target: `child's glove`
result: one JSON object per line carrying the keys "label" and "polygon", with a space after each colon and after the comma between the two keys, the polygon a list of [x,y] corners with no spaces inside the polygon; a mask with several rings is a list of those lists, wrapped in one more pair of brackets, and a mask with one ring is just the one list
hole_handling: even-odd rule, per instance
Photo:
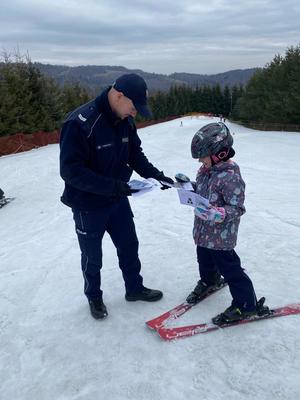
{"label": "child's glove", "polygon": [[190,178],[184,174],[182,173],[177,173],[175,176],[176,181],[180,183],[185,183],[190,182]]}
{"label": "child's glove", "polygon": [[207,221],[212,221],[216,223],[220,223],[224,221],[225,217],[225,209],[222,207],[215,207],[213,206],[207,207],[204,205],[200,205],[195,208],[194,212],[196,216],[202,220]]}
{"label": "child's glove", "polygon": [[[192,190],[190,191],[196,191],[196,182],[192,182],[189,177],[182,173],[178,173],[175,175],[175,179],[177,183],[181,185],[189,183],[192,185]],[[181,188],[180,185],[179,188]]]}

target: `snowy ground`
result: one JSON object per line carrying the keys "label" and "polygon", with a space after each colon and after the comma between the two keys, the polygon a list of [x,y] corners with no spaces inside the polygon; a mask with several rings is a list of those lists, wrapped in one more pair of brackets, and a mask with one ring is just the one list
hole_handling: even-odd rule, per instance
{"label": "snowy ground", "polygon": [[[131,200],[140,242],[140,254],[145,285],[164,290],[164,298],[158,303],[127,303],[124,299],[124,290],[115,252],[108,236],[104,240],[103,286],[109,317],[103,321],[93,320],[82,292],[83,283],[80,268],[80,256],[70,210],[58,201],[64,185],[58,175],[58,145],[51,145],[37,150],[0,158],[0,185],[8,196],[16,196],[16,200],[0,211],[0,335],[1,399],[6,400],[183,400],[296,400],[300,398],[300,316],[291,316],[228,329],[173,342],[164,342],[144,325],[145,321],[169,309],[183,301],[198,279],[194,245],[192,239],[193,209],[179,204],[175,190],[155,191]],[[283,132],[259,132],[229,123],[235,138],[236,157],[247,185],[246,215],[242,217],[237,251],[254,283],[258,296],[265,296],[269,306],[279,306],[299,301],[300,231],[299,201],[300,195],[300,134]],[[183,172],[194,178],[199,164],[190,157],[190,141],[197,128],[213,119],[185,117],[181,128],[179,119],[139,130],[144,150],[150,160],[168,175]],[[178,324],[196,323],[207,320],[230,304],[229,290],[225,289],[197,306],[178,320]]]}

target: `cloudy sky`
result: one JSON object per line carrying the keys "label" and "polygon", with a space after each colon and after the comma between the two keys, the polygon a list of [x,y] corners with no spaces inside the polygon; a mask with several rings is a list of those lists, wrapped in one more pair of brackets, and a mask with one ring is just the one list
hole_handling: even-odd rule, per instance
{"label": "cloudy sky", "polygon": [[130,68],[137,68],[149,72],[169,74],[175,72],[186,72],[208,74],[223,72],[234,69],[262,66],[273,59],[275,53],[284,55],[286,48],[300,43],[300,0],[253,0],[249,1],[225,0],[80,0],[0,0],[0,43],[1,49],[11,53],[17,48],[22,54],[28,52],[32,60],[52,64],[83,65],[120,65]]}

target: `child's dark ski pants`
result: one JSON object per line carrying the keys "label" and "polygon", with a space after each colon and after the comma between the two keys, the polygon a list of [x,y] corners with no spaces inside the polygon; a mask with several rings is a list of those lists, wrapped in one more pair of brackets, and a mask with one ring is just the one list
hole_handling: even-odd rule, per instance
{"label": "child's dark ski pants", "polygon": [[250,310],[254,309],[257,301],[256,296],[252,282],[241,266],[240,258],[239,257],[234,250],[230,250],[226,251],[222,250],[215,250],[197,246],[197,259],[198,261],[201,280],[209,285],[214,284],[213,279],[218,271],[224,278],[224,279],[228,284],[233,300],[232,305]]}

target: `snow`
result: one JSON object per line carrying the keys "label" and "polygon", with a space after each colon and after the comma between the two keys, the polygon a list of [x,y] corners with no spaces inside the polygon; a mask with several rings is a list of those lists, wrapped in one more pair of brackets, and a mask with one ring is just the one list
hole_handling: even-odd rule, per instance
{"label": "snow", "polygon": [[[82,293],[83,283],[80,267],[80,255],[70,210],[58,201],[64,185],[58,171],[58,145],[52,145],[36,150],[0,158],[0,185],[7,196],[16,196],[15,200],[0,210],[0,297],[1,301],[0,332],[1,400],[105,400],[195,400],[296,400],[300,398],[300,339],[299,332],[300,316],[290,316],[227,329],[166,343],[145,326],[145,322],[182,302],[198,280],[194,243],[192,239],[193,208],[180,205],[175,189],[164,191],[157,189],[145,195],[131,199],[140,245],[140,255],[145,286],[164,290],[164,298],[156,303],[129,303],[124,300],[124,288],[114,248],[107,235],[104,239],[103,291],[110,316],[104,321],[96,321],[90,316],[87,302]],[[236,157],[247,185],[246,213],[242,218],[237,251],[254,284],[258,296],[266,296],[268,306],[280,306],[299,301],[300,222],[299,209],[300,187],[300,135],[296,133],[255,131],[229,123],[235,139]],[[139,130],[145,152],[152,163],[169,175],[182,172],[194,179],[199,163],[190,157],[190,141],[196,130],[214,119],[187,117]],[[207,321],[230,304],[231,299],[228,289],[224,289],[203,302],[175,322],[180,325]]]}

